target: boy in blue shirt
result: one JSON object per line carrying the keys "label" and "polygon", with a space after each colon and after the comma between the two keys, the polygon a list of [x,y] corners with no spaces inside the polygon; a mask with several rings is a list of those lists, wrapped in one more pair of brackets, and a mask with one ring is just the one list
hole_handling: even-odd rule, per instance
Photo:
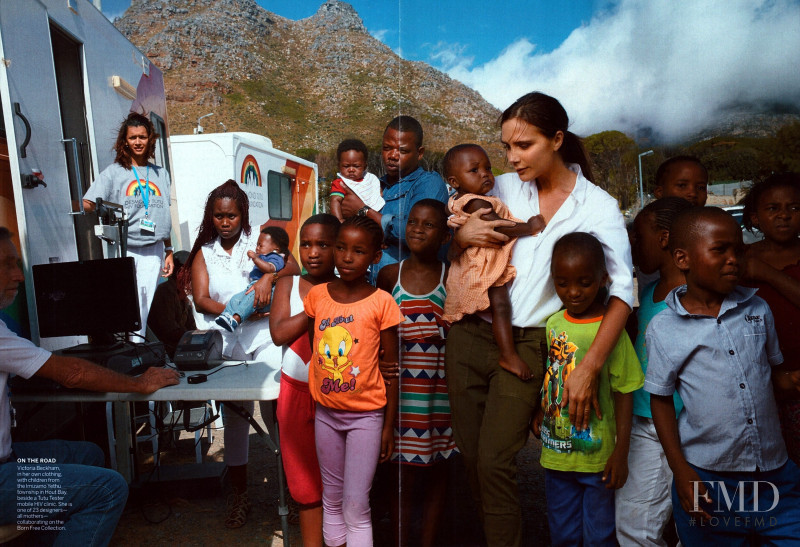
{"label": "boy in blue shirt", "polygon": [[[773,387],[779,392],[794,390],[800,385],[800,371],[789,373],[775,368],[783,362],[775,333],[772,315],[766,303],[751,289],[737,286],[743,247],[741,231],[734,219],[720,208],[691,208],[676,217],[669,238],[675,264],[685,273],[686,283],[670,292],[666,300],[668,308],[653,318],[646,332],[649,363],[644,387],[650,394],[653,419],[673,475],[673,510],[680,538],[685,545],[723,544],[748,546],[753,535],[770,544],[795,544],[800,536],[800,470],[788,458],[780,430]],[[684,403],[684,411],[676,420],[672,394],[676,388]]]}
{"label": "boy in blue shirt", "polygon": [[644,377],[633,347],[627,334],[623,332],[599,374],[597,395],[602,419],[593,415],[587,429],[579,431],[570,423],[568,408],[562,407],[564,382],[574,369],[581,366],[581,361],[596,336],[605,312],[605,287],[608,281],[603,247],[595,237],[587,233],[575,232],[564,236],[557,241],[553,249],[551,271],[556,292],[566,308],[550,317],[546,325],[549,346],[548,365],[543,384],[541,408],[533,420],[533,432],[542,439],[541,465],[545,468],[545,485],[551,541],[554,547],[582,544],[616,546],[615,527],[615,490],[623,486],[627,478],[628,451],[632,418],[633,392],[642,386]]}

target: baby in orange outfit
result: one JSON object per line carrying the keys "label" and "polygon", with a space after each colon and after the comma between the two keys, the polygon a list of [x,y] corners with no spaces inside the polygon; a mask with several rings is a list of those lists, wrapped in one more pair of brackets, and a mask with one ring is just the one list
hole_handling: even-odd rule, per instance
{"label": "baby in orange outfit", "polygon": [[516,270],[510,263],[512,248],[516,237],[535,235],[544,230],[545,222],[541,215],[532,216],[527,222],[512,217],[506,205],[495,197],[485,195],[495,186],[489,158],[483,148],[474,144],[462,144],[449,149],[443,160],[446,181],[456,190],[456,194],[449,199],[448,206],[453,215],[469,214],[481,209],[491,208],[493,212],[482,215],[483,220],[504,219],[514,221],[514,225],[495,228],[500,232],[512,238],[499,249],[480,247],[469,247],[458,256],[453,258],[446,284],[447,297],[445,303],[443,319],[452,323],[472,314],[491,309],[493,331],[500,351],[500,366],[523,380],[531,379],[531,371],[515,350],[511,326],[511,308],[506,284],[516,276]]}

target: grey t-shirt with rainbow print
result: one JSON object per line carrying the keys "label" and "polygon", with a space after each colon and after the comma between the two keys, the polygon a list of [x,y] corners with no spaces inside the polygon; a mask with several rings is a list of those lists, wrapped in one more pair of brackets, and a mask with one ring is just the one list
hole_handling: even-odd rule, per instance
{"label": "grey t-shirt with rainbow print", "polygon": [[[140,180],[136,180],[133,169],[125,169],[117,163],[114,163],[101,172],[84,196],[85,199],[96,203],[97,198],[122,205],[129,219],[128,246],[144,246],[169,239],[171,230],[170,203],[170,179],[167,170],[149,163],[146,167],[135,167]],[[145,187],[147,188],[149,200],[147,211],[147,218],[155,223],[155,232],[150,232],[140,229],[140,221],[145,218],[145,206],[142,198]]]}

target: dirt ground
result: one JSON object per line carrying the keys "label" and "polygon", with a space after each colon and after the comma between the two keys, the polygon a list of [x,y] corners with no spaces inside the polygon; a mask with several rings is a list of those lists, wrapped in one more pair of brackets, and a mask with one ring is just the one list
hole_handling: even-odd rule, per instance
{"label": "dirt ground", "polygon": [[[133,485],[126,508],[111,542],[112,546],[149,545],[194,545],[223,544],[284,546],[278,511],[278,491],[276,458],[265,441],[251,429],[248,474],[248,489],[253,506],[246,525],[238,530],[229,530],[224,527],[227,487],[217,478],[173,481],[156,484],[151,454],[140,454],[141,477],[152,479],[150,484]],[[518,456],[520,468],[519,481],[524,523],[523,534],[525,545],[549,545],[549,534],[546,521],[543,472],[538,463],[541,443],[532,437]],[[481,528],[464,474],[461,459],[457,458],[450,467],[450,482],[448,506],[440,526],[438,544],[444,546],[484,546]],[[183,432],[179,441],[162,451],[161,462],[164,467],[183,462],[178,472],[187,475],[194,471],[194,435]],[[373,503],[374,536],[375,545],[390,545],[392,536],[388,513],[379,500]],[[206,462],[222,462],[224,454],[221,431],[215,432],[213,444],[204,447]],[[293,546],[301,545],[299,526],[291,524],[289,542]],[[380,497],[381,486],[375,486]],[[261,422],[256,404],[257,420]],[[418,521],[411,529],[417,530]]]}

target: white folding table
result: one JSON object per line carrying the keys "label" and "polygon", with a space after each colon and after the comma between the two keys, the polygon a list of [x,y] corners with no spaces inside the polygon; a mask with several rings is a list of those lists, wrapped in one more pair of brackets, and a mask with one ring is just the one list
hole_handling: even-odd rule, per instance
{"label": "white folding table", "polygon": [[[269,401],[277,399],[280,387],[280,367],[261,362],[243,361],[227,361],[208,371],[186,371],[178,385],[165,387],[149,395],[111,392],[104,393],[65,389],[45,392],[17,391],[13,393],[12,400],[22,402],[110,402],[114,404],[114,430],[116,438],[116,455],[118,470],[130,484],[132,477],[132,435],[130,423],[129,403],[139,401],[206,401],[212,399],[218,401]],[[288,545],[289,538],[288,521],[288,508],[285,495],[285,480],[281,458],[277,422],[265,434],[268,443],[275,453],[277,460],[280,501],[278,511],[281,518],[284,545]],[[196,374],[207,374],[207,381],[197,384],[188,384],[188,378]]]}

